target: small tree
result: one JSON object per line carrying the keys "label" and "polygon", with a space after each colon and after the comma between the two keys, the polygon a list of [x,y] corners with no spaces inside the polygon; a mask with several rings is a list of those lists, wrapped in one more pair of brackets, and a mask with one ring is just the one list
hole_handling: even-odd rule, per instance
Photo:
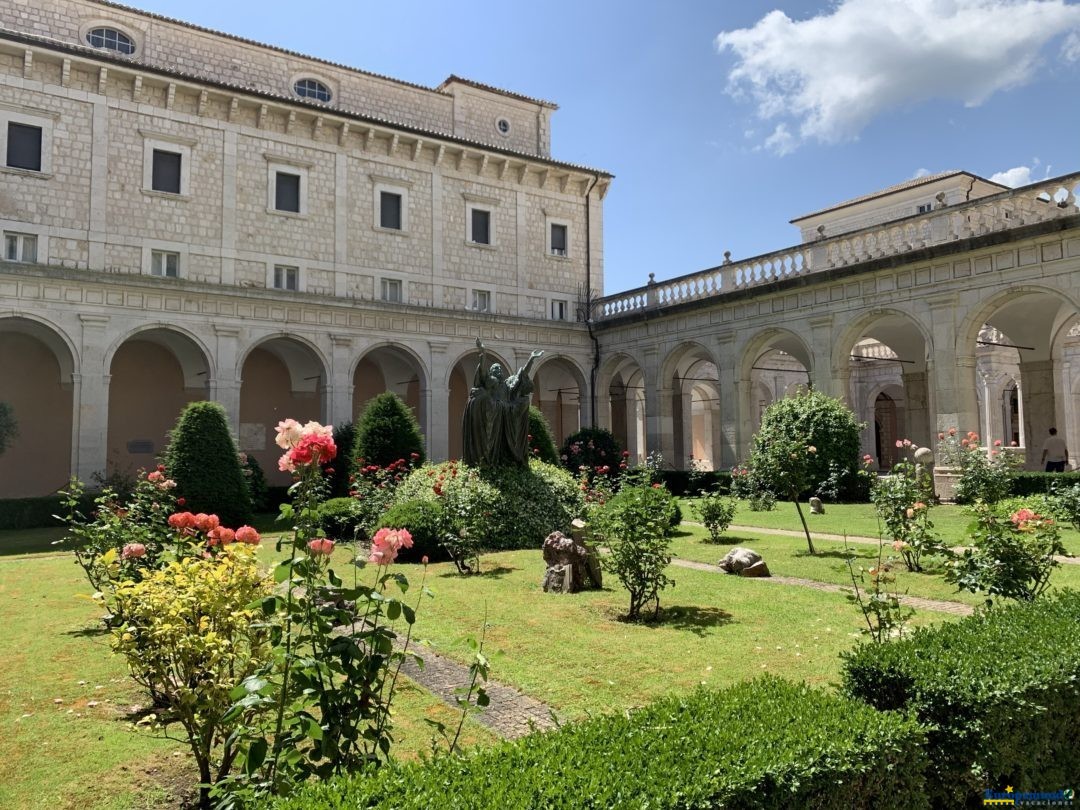
{"label": "small tree", "polygon": [[353,456],[354,461],[362,459],[364,464],[385,467],[400,459],[419,465],[423,463],[425,456],[423,440],[417,420],[412,410],[394,392],[385,392],[378,395],[367,404],[357,424]]}
{"label": "small tree", "polygon": [[627,619],[633,621],[639,619],[642,608],[650,602],[654,602],[654,619],[659,613],[659,592],[675,584],[664,573],[671,561],[670,539],[667,535],[668,519],[664,507],[671,495],[658,486],[637,485],[625,487],[597,514],[593,529],[598,539],[610,549],[610,553],[602,557],[602,566],[617,576],[630,595],[630,604]]}
{"label": "small tree", "polygon": [[[760,428],[754,440],[754,454],[780,439],[815,447],[817,451],[805,460],[805,480],[800,484],[799,496],[815,494],[827,499],[858,499],[866,496],[866,482],[859,465],[861,425],[845,403],[813,390],[781,399],[769,406],[763,414]],[[770,479],[762,477],[752,461],[756,477],[767,486]],[[788,489],[774,489],[779,494],[788,495]]]}
{"label": "small tree", "polygon": [[235,527],[251,522],[251,503],[247,483],[242,471],[238,452],[229,430],[225,412],[221,405],[213,402],[192,402],[184,408],[170,436],[164,459],[168,474],[177,484],[176,493],[186,499],[185,507],[192,512],[216,513],[225,526]]}
{"label": "small tree", "polygon": [[18,435],[18,426],[15,419],[12,406],[8,403],[4,402],[0,402],[0,455],[3,455],[11,443]]}
{"label": "small tree", "polygon": [[552,433],[549,424],[539,408],[531,405],[528,412],[529,423],[528,430],[530,453],[531,457],[549,464],[558,465],[558,454]]}
{"label": "small tree", "polygon": [[754,473],[772,489],[788,496],[794,503],[804,530],[810,554],[814,554],[815,550],[800,502],[800,495],[807,489],[812,461],[817,452],[817,448],[797,439],[791,439],[781,435],[775,435],[768,441],[763,441],[760,432],[756,438],[752,461]]}

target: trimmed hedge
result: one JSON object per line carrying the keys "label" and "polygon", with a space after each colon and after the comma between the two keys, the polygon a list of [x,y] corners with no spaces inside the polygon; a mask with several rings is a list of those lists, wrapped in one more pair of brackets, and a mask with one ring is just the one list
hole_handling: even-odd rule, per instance
{"label": "trimmed hedge", "polygon": [[451,560],[451,556],[441,541],[440,532],[443,520],[443,508],[440,501],[417,498],[395,504],[382,515],[376,528],[406,529],[410,532],[413,542],[413,547],[400,549],[397,559],[402,562],[420,562],[424,556],[428,556],[430,562],[442,562]]}
{"label": "trimmed hedge", "polygon": [[528,412],[528,432],[531,458],[535,458],[545,463],[555,465],[559,464],[559,458],[553,435],[546,419],[538,407],[530,405]]}
{"label": "trimmed hedge", "polygon": [[865,644],[845,656],[844,686],[847,693],[880,710],[909,710],[929,727],[927,786],[933,807],[961,807],[987,789],[999,789],[1008,783],[1020,791],[1055,790],[1075,784],[1080,768],[1080,592],[1065,590],[1030,603],[998,607],[955,622],[917,629],[909,639],[884,645]]}
{"label": "trimmed hedge", "polygon": [[345,497],[343,498],[331,498],[321,504],[318,509],[318,513],[321,529],[328,537],[337,541],[352,542],[355,538],[360,518],[358,502],[353,498]]}
{"label": "trimmed hedge", "polygon": [[699,489],[708,492],[718,491],[722,494],[730,494],[732,476],[730,471],[714,471],[696,472],[687,470],[661,470],[656,473],[659,479],[673,495],[678,497],[687,496],[696,496]]}
{"label": "trimmed hedge", "polygon": [[928,806],[923,789],[925,731],[901,714],[877,712],[854,701],[772,677],[717,691],[703,690],[661,700],[640,710],[597,718],[544,734],[535,734],[463,757],[442,757],[425,764],[391,764],[371,776],[359,776],[310,786],[277,806],[283,810],[344,810],[348,808],[736,808],[923,808]]}
{"label": "trimmed hedge", "polygon": [[1044,495],[1049,493],[1054,486],[1071,486],[1075,484],[1080,484],[1080,472],[1062,473],[1030,472],[1020,472],[1014,476],[1011,487],[1010,494],[1016,496]]}
{"label": "trimmed hedge", "polygon": [[[0,530],[15,530],[50,527],[55,527],[63,524],[53,516],[64,514],[66,509],[63,499],[57,495],[0,500]],[[94,494],[88,494],[83,500],[81,511],[87,514],[93,509]]]}

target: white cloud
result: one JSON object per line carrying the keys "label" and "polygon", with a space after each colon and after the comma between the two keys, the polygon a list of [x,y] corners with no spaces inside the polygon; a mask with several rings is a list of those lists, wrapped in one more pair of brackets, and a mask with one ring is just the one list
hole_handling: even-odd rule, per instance
{"label": "white cloud", "polygon": [[920,168],[916,170],[911,179],[917,179],[928,176],[933,173],[929,169],[925,168]]}
{"label": "white cloud", "polygon": [[989,178],[992,181],[1013,188],[1030,184],[1033,180],[1031,176],[1032,167],[1024,166],[1019,166],[1003,171],[995,173]]}
{"label": "white cloud", "polygon": [[715,40],[719,51],[731,50],[737,60],[729,73],[728,91],[736,97],[752,99],[762,119],[782,119],[764,145],[783,154],[795,148],[800,140],[813,139],[829,143],[855,138],[868,123],[885,111],[935,98],[958,100],[969,106],[979,105],[995,93],[1030,82],[1040,66],[1040,55],[1047,42],[1068,33],[1060,54],[1064,60],[1080,60],[1080,6],[1060,0],[841,0],[827,12],[796,22],[780,11],[771,11],[750,28],[721,32]]}

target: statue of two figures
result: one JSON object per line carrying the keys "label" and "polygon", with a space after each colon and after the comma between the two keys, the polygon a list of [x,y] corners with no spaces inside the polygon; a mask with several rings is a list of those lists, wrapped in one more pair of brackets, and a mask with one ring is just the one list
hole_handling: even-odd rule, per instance
{"label": "statue of two figures", "polygon": [[487,358],[486,350],[479,337],[476,342],[480,355],[468,401],[463,415],[463,460],[469,466],[527,466],[530,455],[528,441],[528,414],[533,388],[530,374],[536,361],[543,355],[543,351],[534,351],[524,366],[508,378],[501,364],[493,363],[485,369]]}

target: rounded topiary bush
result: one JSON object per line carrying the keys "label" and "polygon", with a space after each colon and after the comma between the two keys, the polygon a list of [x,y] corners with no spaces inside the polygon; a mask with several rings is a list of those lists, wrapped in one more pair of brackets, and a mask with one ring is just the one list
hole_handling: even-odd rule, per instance
{"label": "rounded topiary bush", "polygon": [[614,435],[604,428],[586,427],[572,434],[566,439],[561,452],[561,460],[566,469],[576,476],[584,465],[590,472],[605,466],[609,468],[609,475],[618,475],[619,465],[622,460],[622,449]]}
{"label": "rounded topiary bush", "polygon": [[331,498],[320,505],[318,511],[319,520],[322,530],[329,538],[339,541],[353,541],[356,537],[356,533],[361,517],[359,505],[355,499],[350,497]]}
{"label": "rounded topiary bush", "polygon": [[528,413],[529,424],[528,429],[530,452],[531,457],[551,465],[559,464],[558,453],[550,426],[540,409],[535,406],[530,406]]}
{"label": "rounded topiary bush", "polygon": [[571,521],[583,512],[584,496],[576,479],[559,467],[533,459],[528,468],[512,467],[485,469],[482,473],[484,479],[496,488],[499,494],[498,516],[489,547],[496,549],[539,548],[548,534],[556,530],[569,533]]}
{"label": "rounded topiary bush", "polygon": [[442,544],[441,531],[444,524],[443,508],[439,501],[422,498],[415,498],[397,503],[384,513],[380,519],[376,528],[406,529],[412,535],[413,547],[400,549],[397,560],[405,562],[420,562],[426,555],[430,562],[441,562],[451,560],[450,555]]}
{"label": "rounded topiary bush", "polygon": [[368,403],[355,427],[355,441],[352,457],[354,461],[362,459],[365,465],[373,464],[384,467],[400,459],[418,464],[423,463],[425,456],[423,440],[417,420],[411,409],[394,392],[385,392],[378,395]]}
{"label": "rounded topiary bush", "polygon": [[238,451],[229,430],[225,411],[219,403],[200,401],[186,405],[170,435],[170,442],[165,452],[164,461],[168,474],[177,484],[176,494],[185,499],[185,510],[217,514],[223,525],[235,528],[251,521],[252,515],[248,486],[242,471]]}
{"label": "rounded topiary bush", "polygon": [[[861,426],[853,413],[843,402],[813,390],[781,399],[768,406],[762,417],[760,429],[754,438],[753,454],[762,458],[770,446],[793,441],[815,450],[806,459],[805,491],[799,495],[817,494],[828,500],[865,500],[868,496],[868,484],[859,467]],[[760,486],[771,489],[769,480],[760,480]],[[788,493],[773,491],[781,497],[788,497]],[[752,467],[766,467],[754,463],[752,457]]]}

